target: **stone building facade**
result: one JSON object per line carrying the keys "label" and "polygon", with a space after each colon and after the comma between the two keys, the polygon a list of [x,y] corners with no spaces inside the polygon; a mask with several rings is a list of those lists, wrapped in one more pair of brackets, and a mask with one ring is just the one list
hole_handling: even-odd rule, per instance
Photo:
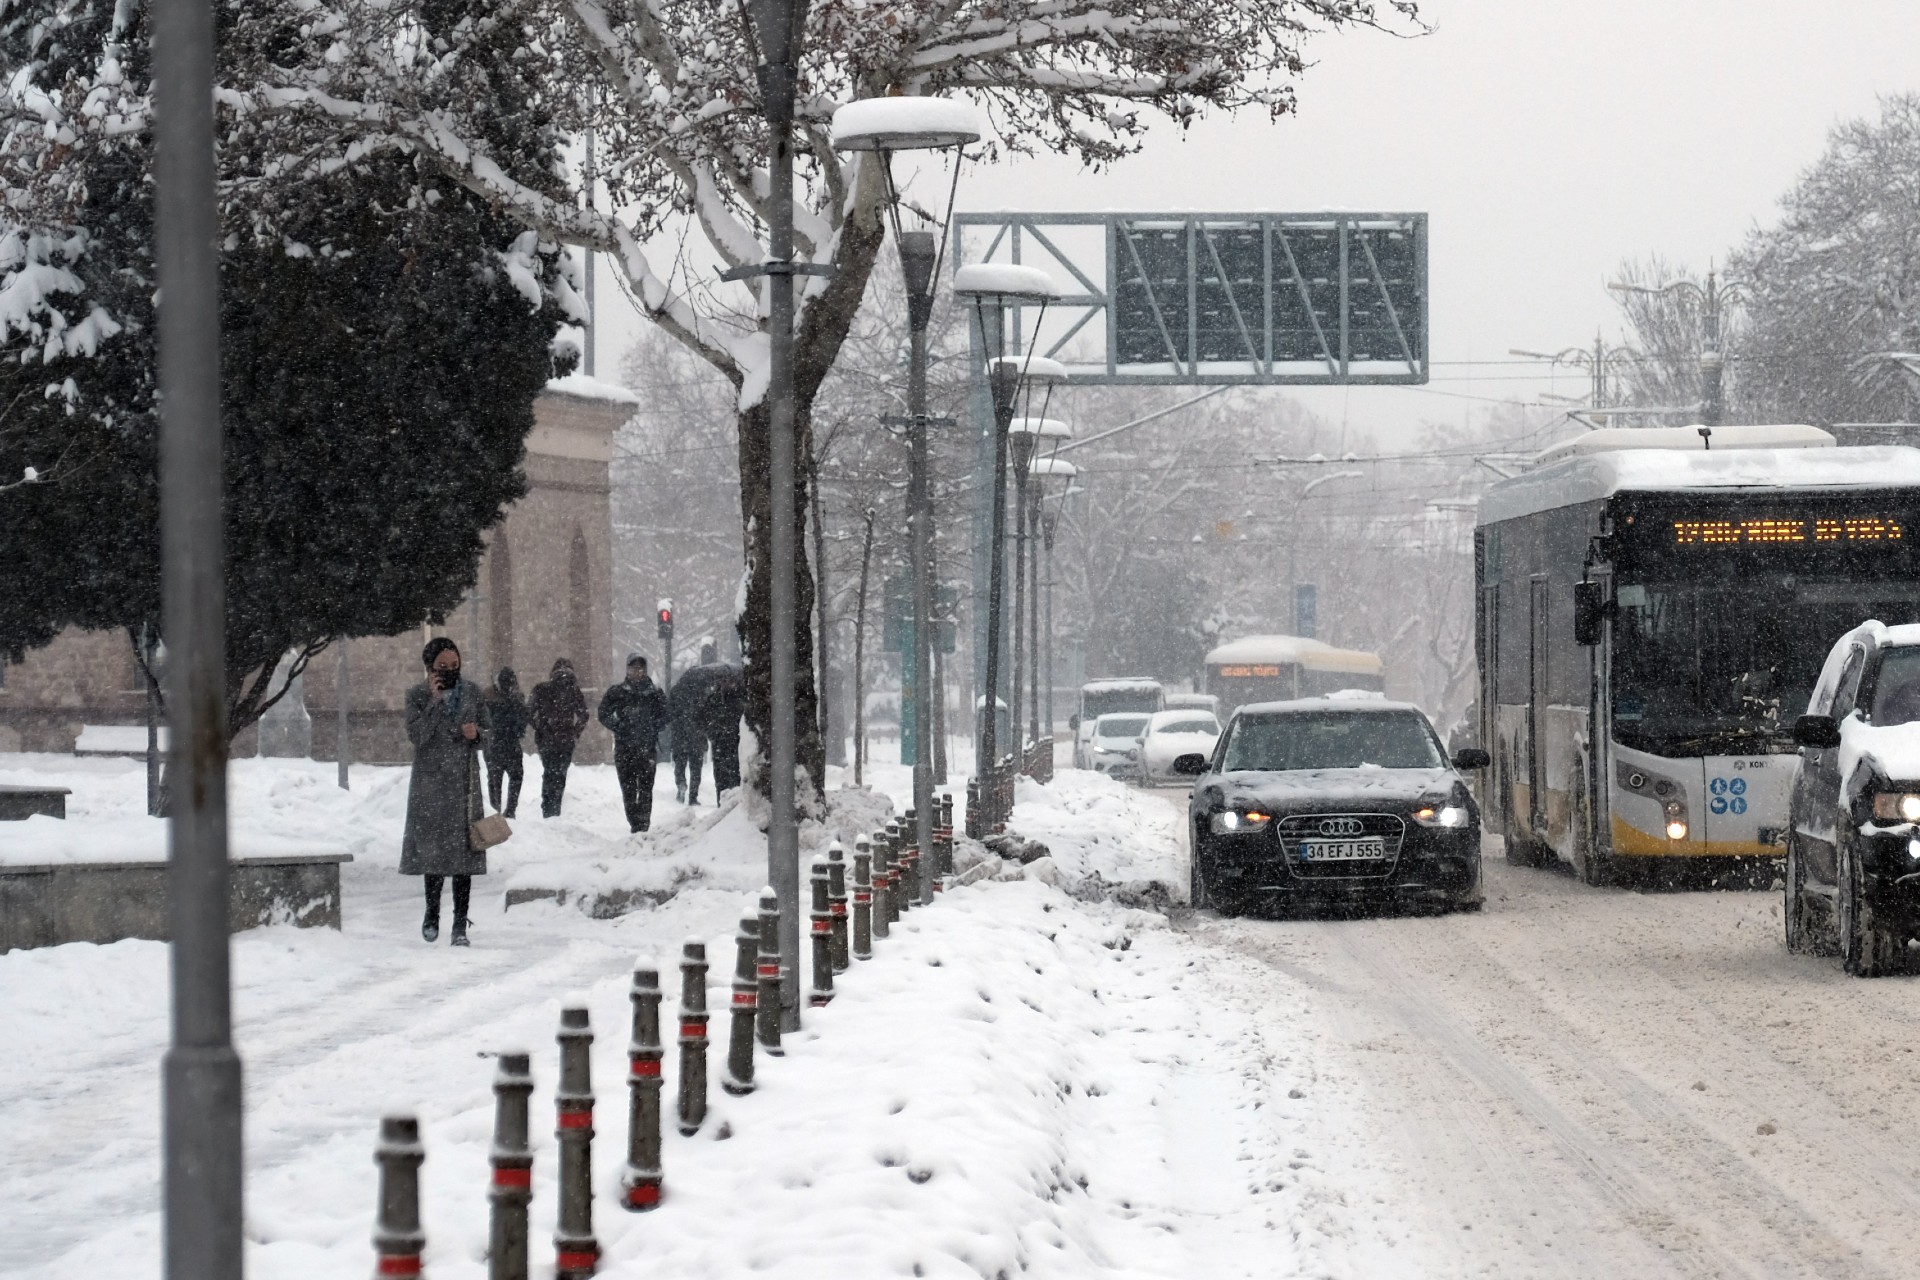
{"label": "stone building facade", "polygon": [[[398,636],[356,639],[346,644],[350,759],[363,763],[401,763],[412,758],[404,727],[405,690],[422,678],[421,646],[434,635],[449,635],[460,646],[469,678],[489,684],[500,666],[513,666],[526,690],[545,677],[556,657],[571,658],[591,703],[615,677],[612,631],[612,539],[609,472],[615,433],[632,413],[633,397],[617,388],[578,376],[557,380],[538,398],[524,466],[530,491],[489,534],[475,589],[443,624]],[[0,689],[0,750],[71,752],[82,725],[144,723],[146,698],[132,647],[123,633],[74,630],[6,669]],[[337,759],[340,652],[332,646],[310,664],[303,682],[314,758]],[[594,764],[610,758],[611,738],[595,723],[582,740],[575,759]],[[235,755],[251,754],[252,731],[235,744]]]}

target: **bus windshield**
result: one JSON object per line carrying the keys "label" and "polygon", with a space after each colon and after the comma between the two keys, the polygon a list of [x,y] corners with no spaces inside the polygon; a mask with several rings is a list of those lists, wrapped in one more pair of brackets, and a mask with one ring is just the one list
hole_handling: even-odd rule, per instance
{"label": "bus windshield", "polygon": [[1894,623],[1920,619],[1920,585],[1747,573],[1722,581],[1652,581],[1618,586],[1611,687],[1614,736],[1623,745],[1672,758],[1737,753],[1790,753],[1792,721],[1803,712],[1832,641],[1868,617]]}
{"label": "bus windshield", "polygon": [[1082,689],[1081,695],[1081,713],[1083,720],[1090,721],[1107,714],[1125,712],[1151,713],[1160,709],[1162,694],[1159,686],[1147,684]]}

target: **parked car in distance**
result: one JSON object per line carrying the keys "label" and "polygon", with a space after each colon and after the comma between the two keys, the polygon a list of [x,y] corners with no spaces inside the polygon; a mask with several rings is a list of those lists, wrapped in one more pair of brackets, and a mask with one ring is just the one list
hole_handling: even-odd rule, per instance
{"label": "parked car in distance", "polygon": [[1138,713],[1115,713],[1096,717],[1087,744],[1088,768],[1112,776],[1133,777],[1138,771],[1138,752],[1151,715]]}
{"label": "parked car in distance", "polygon": [[1220,723],[1211,713],[1187,709],[1170,709],[1156,713],[1149,718],[1138,757],[1138,780],[1145,785],[1184,783],[1187,779],[1174,771],[1174,762],[1179,756],[1197,753],[1210,758],[1220,734]]}
{"label": "parked car in distance", "polygon": [[1212,756],[1184,755],[1175,760],[1175,772],[1195,778],[1190,807],[1190,902],[1234,914],[1260,903],[1319,905],[1369,903],[1476,909],[1480,904],[1480,818],[1460,771],[1486,767],[1487,752],[1469,747],[1449,761],[1428,718],[1414,706],[1377,700],[1322,698],[1242,706],[1229,722]]}
{"label": "parked car in distance", "polygon": [[1840,955],[1846,973],[1863,977],[1879,976],[1903,966],[1908,941],[1920,933],[1920,624],[1889,626],[1870,620],[1840,638],[1829,653],[1804,714],[1793,725],[1801,763],[1790,796],[1783,911],[1787,945],[1792,951]]}
{"label": "parked car in distance", "polygon": [[1073,763],[1076,768],[1093,769],[1092,740],[1095,722],[1103,715],[1133,713],[1144,716],[1163,709],[1163,688],[1158,681],[1143,677],[1107,677],[1090,681],[1082,686],[1079,695],[1079,710],[1069,717],[1069,726],[1074,735]]}

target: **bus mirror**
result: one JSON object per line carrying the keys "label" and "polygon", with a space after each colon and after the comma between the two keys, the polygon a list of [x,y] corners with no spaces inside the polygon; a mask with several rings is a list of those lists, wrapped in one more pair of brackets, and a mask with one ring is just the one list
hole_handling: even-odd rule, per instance
{"label": "bus mirror", "polygon": [[1477,747],[1464,747],[1453,753],[1452,762],[1454,769],[1462,771],[1472,771],[1487,768],[1491,762],[1490,754],[1484,749]]}
{"label": "bus mirror", "polygon": [[1601,636],[1601,624],[1606,612],[1607,605],[1603,583],[1584,581],[1574,585],[1574,632],[1576,643],[1585,646],[1597,644]]}
{"label": "bus mirror", "polygon": [[1818,749],[1831,749],[1839,746],[1841,741],[1838,725],[1832,717],[1824,715],[1802,715],[1796,719],[1793,728],[1793,740],[1800,746]]}
{"label": "bus mirror", "polygon": [[1172,770],[1174,774],[1181,776],[1198,776],[1204,774],[1207,768],[1207,757],[1200,753],[1188,753],[1177,756],[1173,761]]}

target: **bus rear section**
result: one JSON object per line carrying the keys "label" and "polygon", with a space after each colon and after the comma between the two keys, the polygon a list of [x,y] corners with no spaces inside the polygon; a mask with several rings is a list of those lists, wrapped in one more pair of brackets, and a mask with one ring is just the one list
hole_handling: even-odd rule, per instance
{"label": "bus rear section", "polygon": [[1239,707],[1260,702],[1281,701],[1349,690],[1384,691],[1383,664],[1378,656],[1369,652],[1342,649],[1311,638],[1287,635],[1259,635],[1241,638],[1215,648],[1205,656],[1206,692],[1218,697],[1221,723]]}
{"label": "bus rear section", "polygon": [[1091,741],[1094,722],[1102,715],[1121,713],[1151,714],[1164,708],[1164,688],[1158,681],[1143,677],[1108,677],[1087,682],[1080,690],[1078,710],[1071,723],[1074,733],[1073,765],[1077,768],[1092,768]]}
{"label": "bus rear section", "polygon": [[[1834,639],[1865,619],[1920,621],[1920,450],[1904,448],[1716,448],[1707,452],[1606,448],[1595,446],[1495,486],[1484,498],[1475,546],[1483,740],[1494,758],[1482,798],[1486,828],[1504,834],[1513,861],[1566,860],[1595,884],[1654,860],[1720,858],[1751,860],[1781,856],[1798,756],[1790,735]],[[1741,428],[1717,428],[1713,438],[1738,440]]]}

